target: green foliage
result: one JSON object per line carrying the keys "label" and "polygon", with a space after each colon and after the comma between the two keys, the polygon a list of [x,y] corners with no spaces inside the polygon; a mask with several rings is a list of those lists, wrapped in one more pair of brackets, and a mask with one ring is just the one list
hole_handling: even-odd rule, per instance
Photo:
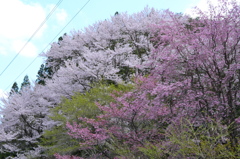
{"label": "green foliage", "polygon": [[130,85],[112,84],[110,85],[106,84],[110,82],[104,81],[100,84],[96,84],[92,85],[92,89],[84,93],[77,93],[69,99],[63,98],[62,102],[56,107],[52,109],[52,115],[50,118],[55,121],[59,122],[59,124],[49,131],[45,131],[44,136],[42,140],[42,146],[46,148],[48,155],[52,155],[56,153],[63,154],[72,155],[80,153],[82,157],[84,152],[79,152],[79,140],[73,138],[69,135],[67,135],[66,122],[74,123],[73,122],[79,123],[78,117],[96,118],[96,116],[102,113],[96,104],[97,102],[101,105],[108,105],[109,103],[115,101],[111,95],[115,92],[125,92],[130,90],[134,87]]}
{"label": "green foliage", "polygon": [[122,67],[118,67],[120,68],[119,72],[116,73],[125,81],[130,78],[130,76],[136,72],[136,69],[132,68],[128,66],[120,66]]}
{"label": "green foliage", "polygon": [[[136,54],[139,58],[143,58],[141,57],[145,54],[147,54],[147,52],[146,48],[138,48],[137,46],[136,50],[133,51],[133,54]],[[148,49],[148,51],[149,51],[149,50]]]}
{"label": "green foliage", "polygon": [[129,147],[130,146],[124,143],[124,142],[119,140],[113,136],[112,137],[111,143],[110,141],[107,146],[109,147],[107,148],[111,151],[111,155],[110,157],[118,159],[126,159],[130,158],[132,159],[147,158],[147,155],[145,154],[141,151],[136,150],[134,151]]}
{"label": "green foliage", "polygon": [[4,153],[0,153],[0,159],[4,159],[11,156],[12,157],[17,155],[14,153],[6,152]]}
{"label": "green foliage", "polygon": [[144,154],[148,157],[146,158],[153,159],[164,159],[168,157],[169,156],[168,153],[168,149],[162,145],[158,144],[159,145],[149,144],[151,143],[146,143],[145,147],[139,147],[139,150]]}
{"label": "green foliage", "polygon": [[207,123],[200,126],[196,126],[196,125],[187,120],[185,120],[180,123],[170,125],[167,129],[165,133],[166,140],[162,143],[159,143],[155,145],[150,143],[143,147],[138,149],[151,159],[163,158],[167,158],[169,156],[175,158],[217,158],[231,158],[236,159],[240,154],[240,146],[233,149],[231,146],[229,139],[229,133],[226,126],[224,126],[218,122],[212,120]]}

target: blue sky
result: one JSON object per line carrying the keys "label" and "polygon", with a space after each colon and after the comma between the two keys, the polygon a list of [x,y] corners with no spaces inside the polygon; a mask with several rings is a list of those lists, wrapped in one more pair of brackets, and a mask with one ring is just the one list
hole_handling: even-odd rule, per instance
{"label": "blue sky", "polygon": [[[0,74],[21,49],[48,14],[59,0],[6,0],[8,1],[0,0],[0,18],[1,22],[0,29]],[[14,61],[0,77],[0,93],[9,91],[14,81],[20,86],[25,75],[28,75],[32,82],[36,79],[37,72],[44,60],[42,57],[38,57],[30,67],[26,71],[22,72],[42,51],[46,51],[48,50],[43,50],[76,13],[88,0],[63,0],[59,7],[39,31],[28,44],[20,53],[18,57]],[[80,30],[98,21],[110,18],[116,11],[121,12],[127,12],[130,14],[143,10],[145,6],[153,7],[157,9],[169,9],[175,12],[184,12],[193,6],[198,5],[204,6],[203,0],[128,0],[91,0],[86,6],[70,24],[66,28],[60,35],[71,32],[71,30]],[[18,76],[20,77],[16,80],[15,80]],[[53,41],[57,41],[57,37],[56,39]]]}

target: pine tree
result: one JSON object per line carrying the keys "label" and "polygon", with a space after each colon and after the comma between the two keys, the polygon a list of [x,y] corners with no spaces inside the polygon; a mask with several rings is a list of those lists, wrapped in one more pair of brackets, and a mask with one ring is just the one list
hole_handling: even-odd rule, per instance
{"label": "pine tree", "polygon": [[18,93],[19,92],[19,88],[17,83],[15,81],[14,84],[13,84],[10,92],[10,96],[14,93]]}
{"label": "pine tree", "polygon": [[39,70],[38,73],[36,81],[37,84],[44,85],[46,84],[46,80],[47,78],[51,78],[53,74],[53,72],[50,66],[49,68],[47,65],[47,62],[44,66],[44,64],[41,65]]}
{"label": "pine tree", "polygon": [[40,69],[39,69],[36,81],[37,84],[45,85],[44,76],[44,65],[43,63],[40,67]]}
{"label": "pine tree", "polygon": [[21,89],[19,90],[21,90],[25,87],[29,87],[30,85],[30,83],[28,75],[26,75],[23,80],[23,81],[21,85]]}

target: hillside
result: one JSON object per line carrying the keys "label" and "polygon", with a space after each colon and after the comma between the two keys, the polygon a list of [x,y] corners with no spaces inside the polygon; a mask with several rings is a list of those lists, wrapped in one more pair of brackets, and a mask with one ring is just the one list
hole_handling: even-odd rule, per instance
{"label": "hillside", "polygon": [[240,6],[233,1],[224,0],[220,2],[219,6],[212,7],[206,12],[196,9],[199,17],[193,18],[186,15],[174,13],[168,10],[160,11],[146,7],[143,11],[132,15],[125,13],[117,13],[109,19],[98,22],[82,30],[64,34],[58,41],[51,44],[51,48],[46,52],[41,54],[46,60],[39,70],[35,85],[26,84],[18,91],[12,91],[8,99],[3,99],[4,106],[1,110],[0,151],[2,156],[12,156],[12,158],[56,158],[60,159],[75,158],[196,158],[238,158],[240,154],[239,140],[240,120],[240,62],[239,45],[240,21]]}

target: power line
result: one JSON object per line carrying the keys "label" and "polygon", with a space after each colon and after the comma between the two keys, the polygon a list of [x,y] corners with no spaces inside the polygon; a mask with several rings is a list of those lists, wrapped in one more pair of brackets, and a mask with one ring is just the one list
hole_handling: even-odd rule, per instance
{"label": "power line", "polygon": [[36,34],[43,26],[46,22],[52,15],[55,10],[56,10],[63,0],[59,0],[58,2],[48,15],[44,20],[35,31],[24,45],[20,50],[14,57],[10,62],[1,73],[0,76],[2,76],[2,75],[8,68],[12,63],[19,55],[22,51],[32,39]]}
{"label": "power line", "polygon": [[78,11],[70,20],[61,30],[53,39],[50,43],[52,43],[60,34],[74,19],[85,7],[90,1],[91,0],[89,0],[84,4],[85,5],[78,10]]}
{"label": "power line", "polygon": [[[44,52],[44,50],[48,48],[49,44],[53,43],[53,42],[62,32],[75,18],[85,7],[90,1],[91,0],[89,0],[82,6],[84,7],[81,7],[78,11],[69,21],[59,32],[52,40],[47,46],[46,44],[46,47],[41,51]],[[37,55],[37,57],[33,59],[31,63],[23,70],[11,84],[7,87],[6,88],[4,91],[6,91],[12,84],[13,83],[28,69],[35,61],[38,57]]]}
{"label": "power line", "polygon": [[22,72],[21,72],[11,84],[7,87],[6,88],[4,91],[5,92],[12,84],[13,83],[27,70],[35,61],[38,57],[38,56],[35,58],[34,59]]}

